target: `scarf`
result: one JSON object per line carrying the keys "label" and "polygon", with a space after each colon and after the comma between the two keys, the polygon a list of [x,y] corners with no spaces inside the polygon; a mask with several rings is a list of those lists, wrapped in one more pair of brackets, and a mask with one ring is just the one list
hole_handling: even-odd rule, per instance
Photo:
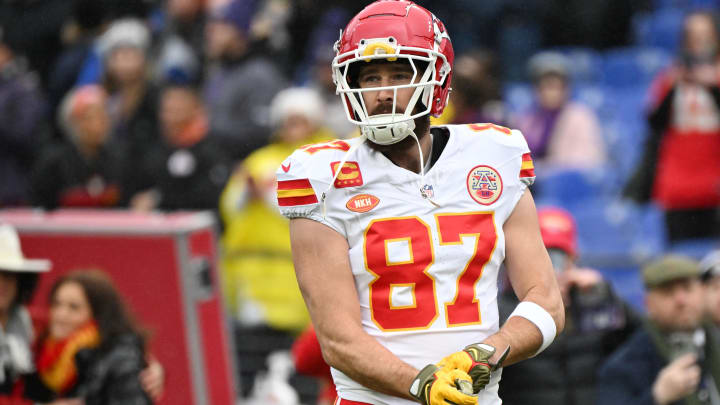
{"label": "scarf", "polygon": [[37,370],[41,380],[49,389],[59,394],[67,393],[75,384],[77,380],[77,370],[74,357],[79,350],[97,347],[100,342],[99,332],[95,322],[91,321],[74,332],[66,338],[59,340],[49,337],[43,342],[40,348],[37,361]]}

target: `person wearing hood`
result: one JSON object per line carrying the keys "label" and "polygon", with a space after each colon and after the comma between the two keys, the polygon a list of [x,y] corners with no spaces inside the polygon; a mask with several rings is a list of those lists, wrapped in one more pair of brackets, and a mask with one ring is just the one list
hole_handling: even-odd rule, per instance
{"label": "person wearing hood", "polygon": [[276,66],[254,46],[251,28],[252,20],[256,7],[256,0],[232,0],[227,4],[211,11],[211,17],[206,30],[206,55],[211,62],[207,72],[204,95],[208,108],[210,123],[213,133],[223,141],[234,160],[241,160],[258,148],[268,143],[270,134],[269,106],[276,93],[286,87],[286,79]]}

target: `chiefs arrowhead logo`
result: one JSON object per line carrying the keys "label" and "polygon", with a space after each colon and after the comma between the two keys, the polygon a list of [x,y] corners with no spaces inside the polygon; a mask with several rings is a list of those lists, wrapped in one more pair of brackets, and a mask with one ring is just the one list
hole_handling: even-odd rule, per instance
{"label": "chiefs arrowhead logo", "polygon": [[286,173],[290,170],[291,163],[286,164],[288,165],[282,164],[281,165],[282,170]]}
{"label": "chiefs arrowhead logo", "polygon": [[361,194],[351,198],[346,204],[346,207],[351,211],[361,213],[367,212],[373,209],[379,204],[380,200],[376,197],[372,195],[368,194]]}

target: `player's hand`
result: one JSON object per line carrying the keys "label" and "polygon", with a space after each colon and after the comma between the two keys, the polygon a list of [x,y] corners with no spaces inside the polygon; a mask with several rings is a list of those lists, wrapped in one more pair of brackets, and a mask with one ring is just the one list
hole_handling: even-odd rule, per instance
{"label": "player's hand", "polygon": [[657,404],[662,405],[668,404],[674,402],[691,394],[696,391],[700,381],[701,373],[700,367],[697,364],[697,358],[693,353],[688,353],[676,359],[660,371],[652,387],[652,394]]}
{"label": "player's hand", "polygon": [[447,356],[438,363],[439,366],[449,370],[457,369],[465,372],[471,377],[473,384],[473,392],[477,393],[483,389],[490,382],[490,373],[501,366],[509,351],[509,346],[496,364],[490,364],[490,358],[494,355],[496,350],[493,346],[482,343],[477,343],[468,346],[462,351]]}
{"label": "player's hand", "polygon": [[464,405],[477,405],[477,397],[472,395],[472,381],[469,375],[465,372],[459,369],[451,370],[431,364],[422,369],[415,378],[412,383],[410,389],[410,394],[421,403],[425,405],[445,405],[449,404]]}

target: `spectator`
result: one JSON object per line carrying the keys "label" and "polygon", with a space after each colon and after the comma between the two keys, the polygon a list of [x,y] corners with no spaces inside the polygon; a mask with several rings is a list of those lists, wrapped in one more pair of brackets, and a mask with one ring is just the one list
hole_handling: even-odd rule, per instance
{"label": "spectator", "polygon": [[536,104],[530,112],[519,117],[517,126],[523,133],[532,152],[534,161],[549,166],[583,169],[596,167],[603,164],[606,159],[605,146],[602,139],[601,129],[597,117],[589,108],[570,100],[570,79],[568,75],[567,62],[562,54],[551,52],[544,52],[534,56],[529,63],[529,69],[535,88]]}
{"label": "spectator", "polygon": [[195,89],[184,85],[170,85],[161,92],[159,118],[162,136],[162,141],[155,143],[140,158],[136,165],[129,167],[125,174],[124,183],[131,208],[142,211],[158,209],[163,210],[194,209],[216,209],[222,189],[227,180],[229,172],[229,164],[224,150],[219,144],[217,139],[209,134],[209,128],[205,109]]}
{"label": "spectator", "polygon": [[192,82],[201,77],[202,62],[204,58],[204,35],[206,21],[203,0],[169,0],[163,7],[159,14],[159,26],[154,28],[159,30],[158,34],[159,38],[155,59],[156,75],[161,82]]}
{"label": "spectator", "polygon": [[27,204],[29,197],[29,179],[27,174],[32,166],[38,144],[43,140],[42,134],[44,113],[44,101],[39,91],[37,78],[27,70],[24,61],[15,54],[15,45],[4,30],[4,26],[0,25],[0,207]]}
{"label": "spectator", "polygon": [[343,8],[335,6],[329,9],[323,14],[318,25],[313,31],[306,48],[306,54],[308,54],[309,76],[309,86],[314,88],[321,96],[325,105],[325,112],[322,118],[324,125],[340,138],[349,138],[358,132],[357,126],[348,120],[342,100],[336,94],[336,86],[333,78],[332,67],[332,62],[335,56],[333,45],[337,39],[339,30],[343,28],[343,24],[349,17]]}
{"label": "spectator", "polygon": [[271,133],[269,123],[269,106],[272,99],[279,90],[285,87],[285,79],[273,63],[265,57],[253,45],[249,30],[257,0],[231,0],[228,4],[214,11],[207,28],[206,45],[207,56],[213,63],[208,70],[205,93],[210,116],[211,127],[214,135],[221,137],[234,160],[240,160],[256,149],[266,144]]}
{"label": "spectator", "polygon": [[42,152],[35,166],[32,176],[32,204],[46,208],[69,207],[112,207],[119,203],[121,195],[119,184],[124,156],[121,145],[109,140],[110,124],[106,106],[107,96],[104,90],[96,85],[87,85],[71,91],[65,98],[59,110],[58,116],[59,124],[67,137],[64,143],[48,145]]}
{"label": "spectator", "polygon": [[720,205],[720,162],[717,158],[720,153],[720,78],[718,60],[719,38],[713,15],[705,12],[695,12],[685,18],[683,44],[677,63],[656,78],[651,88],[651,106],[648,117],[651,131],[646,142],[645,155],[625,190],[626,195],[640,202],[654,200],[664,209],[669,238],[671,242],[694,238],[716,237],[720,235],[720,221],[717,210]]}
{"label": "spectator", "polygon": [[[52,265],[49,261],[42,259],[26,259],[21,251],[19,236],[12,226],[1,223],[0,228],[0,405],[18,405],[31,404],[23,399],[24,389],[24,377],[34,370],[31,348],[34,344],[36,336],[45,332],[47,324],[47,314],[37,308],[31,310],[26,306],[33,294],[39,273],[48,271]],[[164,368],[150,356],[147,367],[141,372],[141,381],[143,388],[153,399],[162,397],[164,380]]]}
{"label": "spectator", "polygon": [[10,403],[21,404],[23,387],[20,376],[34,371],[31,346],[35,338],[35,331],[39,329],[37,318],[32,318],[26,306],[32,295],[39,273],[48,271],[51,267],[50,262],[46,260],[25,258],[21,250],[18,236],[15,230],[9,225],[1,223],[0,228],[0,403]]}
{"label": "spectator", "polygon": [[497,74],[495,56],[489,51],[477,49],[469,51],[456,59],[454,68],[453,79],[455,85],[450,96],[450,104],[439,120],[433,123],[438,124],[443,121],[454,124],[487,123],[491,122],[503,125],[507,123],[507,119],[500,93],[500,83]]}
{"label": "spectator", "polygon": [[139,156],[157,139],[157,107],[158,101],[157,90],[150,83],[149,61],[147,53],[150,45],[150,32],[142,21],[135,19],[123,19],[114,22],[100,38],[98,44],[103,65],[103,84],[109,95],[108,103],[113,130],[113,137],[128,143],[133,156]]}
{"label": "spectator", "polygon": [[140,380],[140,373],[145,367],[145,343],[143,334],[133,321],[121,297],[108,277],[100,271],[77,271],[61,277],[52,287],[49,298],[50,306],[48,330],[39,340],[36,362],[37,371],[26,380],[26,394],[34,400],[45,403],[62,399],[78,399],[85,405],[140,404],[152,404],[151,399],[143,389]]}
{"label": "spectator", "polygon": [[702,323],[704,308],[704,296],[699,276],[698,264],[691,259],[669,255],[651,263],[643,269],[643,278],[646,289],[646,304],[649,321],[614,353],[599,371],[597,390],[597,405],[645,404],[712,404],[719,403],[718,389],[720,381],[720,342],[711,327]]}
{"label": "spectator", "polygon": [[702,274],[701,278],[705,287],[706,293],[705,309],[707,314],[708,320],[714,324],[718,332],[720,332],[720,250],[715,250],[707,255],[700,263]]}
{"label": "spectator", "polygon": [[[248,393],[256,371],[255,364],[244,356],[258,356],[250,352],[251,336],[266,336],[258,350],[266,355],[273,350],[289,348],[272,342],[289,342],[308,325],[309,317],[295,279],[289,235],[288,221],[277,210],[275,171],[291,152],[301,145],[329,140],[332,134],[319,126],[324,112],[322,100],[314,90],[306,88],[288,88],[277,94],[271,105],[271,121],[276,131],[273,137],[275,142],[254,152],[246,159],[228,182],[221,201],[221,209],[226,227],[223,242],[225,254],[223,269],[225,289],[231,311],[239,321],[237,345],[241,352],[240,364],[246,364],[243,368],[243,391]],[[264,356],[256,359],[257,367],[264,367]],[[270,336],[280,336],[288,339],[270,340]]]}
{"label": "spectator", "polygon": [[[597,368],[638,326],[639,320],[627,304],[615,295],[610,286],[596,270],[578,267],[577,262],[577,240],[576,227],[572,216],[565,210],[550,207],[538,210],[538,216],[542,237],[556,272],[566,311],[566,329],[549,348],[534,358],[511,366],[504,369],[499,394],[504,403],[511,405],[546,404],[584,405],[594,403],[596,383],[595,374]],[[507,287],[499,299],[500,322],[505,321],[519,302],[512,290]]]}
{"label": "spectator", "polygon": [[75,86],[86,61],[93,53],[93,45],[106,26],[108,18],[105,2],[94,0],[72,0],[72,16],[65,24],[62,36],[63,46],[58,57],[54,63],[53,69],[49,72],[48,83],[48,97],[51,116],[55,115],[56,111],[65,95]]}
{"label": "spectator", "polygon": [[44,1],[28,0],[0,1],[0,25],[4,30],[3,34],[28,61],[30,70],[38,72],[40,82],[44,85],[49,74],[53,70],[54,62],[62,48],[60,32],[64,23],[72,12],[72,2],[68,0],[48,0]]}

